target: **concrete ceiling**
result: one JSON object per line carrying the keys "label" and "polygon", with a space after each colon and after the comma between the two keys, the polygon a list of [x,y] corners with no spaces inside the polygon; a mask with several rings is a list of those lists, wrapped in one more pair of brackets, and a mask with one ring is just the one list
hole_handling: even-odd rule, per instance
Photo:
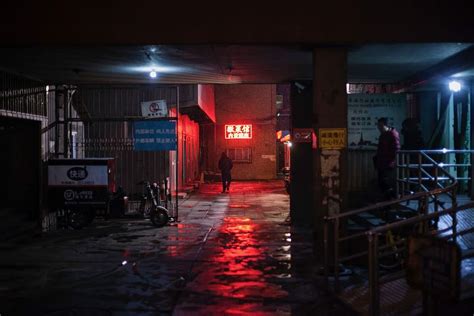
{"label": "concrete ceiling", "polygon": [[[312,53],[310,48],[293,45],[280,46],[232,45],[150,45],[140,46],[76,47],[72,46],[52,47],[0,47],[0,68],[24,76],[42,81],[48,84],[60,83],[83,84],[115,84],[158,83],[163,84],[194,83],[232,84],[237,83],[278,83],[312,78]],[[422,43],[420,44],[377,44],[363,45],[349,48],[348,61],[348,81],[352,83],[398,83],[413,77],[449,60],[453,60],[463,52],[474,50],[472,43]],[[462,67],[447,66],[443,68],[444,75],[462,77],[472,77],[474,73],[474,61],[469,63],[463,62]],[[147,75],[153,68],[159,75],[153,80]]]}

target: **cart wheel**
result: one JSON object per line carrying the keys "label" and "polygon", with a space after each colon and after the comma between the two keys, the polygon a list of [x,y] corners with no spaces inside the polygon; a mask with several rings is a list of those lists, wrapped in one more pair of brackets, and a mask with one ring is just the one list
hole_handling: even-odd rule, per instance
{"label": "cart wheel", "polygon": [[74,229],[80,229],[87,225],[88,221],[88,216],[81,210],[69,210],[68,219],[68,225]]}
{"label": "cart wheel", "polygon": [[151,210],[150,217],[151,222],[157,227],[162,227],[166,225],[169,221],[169,216],[168,211],[165,207],[158,206],[153,210]]}
{"label": "cart wheel", "polygon": [[96,215],[96,210],[92,209],[89,209],[84,213],[86,217],[86,225],[88,225],[92,223]]}

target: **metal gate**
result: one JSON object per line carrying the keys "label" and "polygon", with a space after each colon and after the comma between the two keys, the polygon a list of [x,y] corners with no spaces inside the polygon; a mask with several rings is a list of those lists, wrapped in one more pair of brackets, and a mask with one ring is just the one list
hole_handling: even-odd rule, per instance
{"label": "metal gate", "polygon": [[176,97],[175,90],[169,87],[152,85],[140,85],[123,87],[107,86],[78,86],[68,112],[70,116],[64,119],[67,123],[69,135],[68,152],[68,158],[115,158],[116,164],[116,180],[117,186],[121,186],[128,194],[140,193],[143,187],[137,184],[141,181],[161,181],[169,176],[169,153],[165,151],[152,152],[134,151],[133,140],[133,121],[142,120],[140,109],[140,103],[144,101],[159,100],[166,100],[168,104],[172,104]]}

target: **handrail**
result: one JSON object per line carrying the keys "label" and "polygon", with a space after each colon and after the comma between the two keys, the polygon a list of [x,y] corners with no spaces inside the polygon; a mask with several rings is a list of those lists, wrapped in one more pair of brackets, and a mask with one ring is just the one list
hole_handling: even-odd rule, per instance
{"label": "handrail", "polygon": [[[351,216],[371,210],[381,208],[395,204],[399,204],[407,201],[430,195],[441,194],[451,190],[457,184],[457,180],[435,161],[432,158],[425,154],[425,152],[440,152],[444,153],[444,150],[424,150],[420,151],[408,150],[402,150],[397,153],[420,153],[426,158],[432,162],[432,167],[434,166],[440,169],[449,179],[453,181],[453,185],[443,188],[435,189],[430,191],[420,192],[404,197],[393,200],[382,202],[376,203],[372,205],[356,209],[351,211],[324,217],[324,219],[329,221],[334,220],[337,218],[342,218]],[[456,152],[459,150],[450,150],[447,152]],[[433,179],[435,177],[430,177]]]}
{"label": "handrail", "polygon": [[[452,238],[455,241],[457,237],[467,233],[473,232],[474,228],[468,228],[461,231],[457,231],[457,223],[456,214],[463,210],[469,209],[474,207],[474,201],[460,206],[454,206],[445,210],[428,214],[416,216],[402,221],[389,224],[369,230],[366,233],[368,239],[369,247],[368,251],[369,255],[369,295],[370,302],[369,311],[369,315],[379,315],[379,309],[380,300],[379,296],[380,292],[379,286],[378,259],[378,235],[391,230],[406,226],[414,225],[418,223],[427,222],[432,219],[439,218],[446,215],[451,215],[453,218],[453,222],[449,229],[453,232],[446,236],[442,236],[443,239],[448,239]],[[467,254],[462,257],[464,258],[469,256],[472,254]],[[439,235],[440,231],[437,232]]]}
{"label": "handrail", "polygon": [[454,177],[442,167],[444,167],[444,162],[443,165],[439,165],[441,164],[437,162],[427,155],[425,151],[420,151],[420,154],[426,159],[430,161],[435,165],[440,168],[441,172],[442,172],[453,181],[456,181],[456,178]]}
{"label": "handrail", "polygon": [[329,216],[325,216],[324,219],[328,221],[339,219],[359,214],[374,209],[382,208],[388,206],[395,204],[399,204],[406,201],[418,199],[418,198],[433,195],[445,193],[451,190],[454,185],[449,186],[449,187],[433,189],[433,190],[425,192],[420,192],[416,193],[400,198],[388,201],[376,203],[372,205],[360,208],[350,211]]}
{"label": "handrail", "polygon": [[[465,150],[436,150],[418,151],[418,181],[417,185],[425,191],[424,193],[435,199],[435,209],[433,213],[424,212],[414,217],[397,222],[391,223],[378,227],[370,229],[366,233],[368,241],[369,267],[369,297],[370,301],[369,310],[369,315],[378,315],[380,302],[379,273],[378,261],[379,255],[378,236],[386,232],[399,228],[407,226],[413,226],[417,224],[424,223],[422,226],[422,232],[426,233],[428,222],[433,219],[438,220],[441,216],[450,215],[452,218],[452,223],[449,228],[452,233],[444,237],[451,238],[455,241],[460,232],[457,230],[457,212],[474,207],[474,202],[468,203],[462,206],[457,206],[456,196],[456,192],[458,184],[458,180],[447,171],[443,167],[450,167],[451,164],[446,165],[443,163],[439,163],[427,154],[434,153],[440,154],[473,152]],[[436,192],[446,191],[452,200],[452,204],[450,208],[439,211],[436,203],[438,198]],[[442,190],[431,190],[424,186],[422,182],[423,181],[422,174],[427,175],[430,180],[435,181],[436,187],[442,187],[439,181],[443,181],[450,180],[451,183]],[[434,177],[422,167],[422,160],[430,162],[435,170]],[[444,176],[441,180],[438,174],[439,170]],[[401,155],[407,152],[402,150]],[[428,204],[425,203],[424,207],[427,208]],[[397,167],[405,167],[403,164]],[[438,230],[436,234],[441,233]]]}
{"label": "handrail", "polygon": [[[369,275],[370,295],[371,299],[374,304],[371,308],[371,314],[377,313],[377,305],[379,301],[377,289],[374,289],[374,284],[378,284],[377,261],[378,253],[377,238],[373,237],[381,232],[400,227],[414,224],[436,218],[449,214],[454,218],[451,227],[453,234],[452,238],[456,238],[457,226],[456,212],[474,206],[474,203],[459,207],[457,206],[456,195],[458,180],[442,167],[449,167],[443,163],[439,163],[427,154],[438,154],[474,152],[465,150],[421,150],[420,151],[408,150],[399,151],[398,154],[418,154],[418,162],[416,165],[418,170],[418,177],[412,177],[417,182],[411,182],[423,190],[413,194],[402,196],[393,200],[376,203],[371,205],[346,212],[327,216],[324,217],[324,261],[326,281],[326,285],[329,286],[329,224],[332,223],[334,240],[330,240],[333,242],[334,272],[334,288],[337,293],[339,290],[339,269],[337,268],[339,264],[350,259],[369,255]],[[374,228],[367,228],[367,230],[344,236],[339,236],[339,226],[342,220],[358,214],[401,204],[411,200],[419,200],[418,209],[420,214],[411,218],[387,224]],[[340,243],[359,238],[365,234],[369,240],[369,246],[368,250],[359,253],[347,255],[344,257],[339,257],[339,247]],[[438,212],[438,195],[447,194],[451,199],[451,207]],[[422,172],[428,175],[428,179],[435,182],[435,188],[428,188],[422,183],[425,177],[421,177]],[[430,198],[434,199],[435,213],[428,214]],[[434,176],[427,172],[423,167],[434,168]],[[397,167],[402,168],[406,166],[406,164],[399,164],[400,159],[397,159]],[[449,181],[450,183],[443,187],[439,181]],[[438,177],[438,171],[440,171],[442,177]],[[416,164],[408,164],[412,168]],[[407,156],[403,156],[403,162]],[[429,162],[422,163],[424,160]]]}
{"label": "handrail", "polygon": [[473,151],[474,150],[462,149],[425,149],[421,150],[401,150],[397,152],[400,153],[406,153],[411,154],[409,153],[416,154],[420,152],[438,154],[457,153],[472,153]]}
{"label": "handrail", "polygon": [[381,226],[373,228],[364,233],[367,235],[372,234],[373,235],[382,233],[383,232],[406,226],[408,226],[446,215],[448,215],[454,211],[458,212],[470,208],[474,208],[474,202],[470,202],[462,205],[461,206],[451,207],[447,209],[434,213],[423,215],[418,215],[405,220],[396,222]]}

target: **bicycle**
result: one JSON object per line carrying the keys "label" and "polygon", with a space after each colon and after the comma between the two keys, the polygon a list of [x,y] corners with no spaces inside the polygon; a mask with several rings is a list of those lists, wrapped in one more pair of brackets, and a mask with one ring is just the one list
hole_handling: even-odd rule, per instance
{"label": "bicycle", "polygon": [[[403,267],[406,259],[406,254],[404,245],[409,236],[420,231],[420,224],[414,224],[416,225],[386,230],[384,234],[379,235],[379,244],[380,244],[378,257],[379,257],[378,263],[379,267],[385,270],[394,270]],[[400,210],[394,209],[396,210],[383,210],[385,214],[384,218],[388,224],[404,220],[417,215],[417,212],[409,215],[405,212],[402,217],[400,214]]]}

